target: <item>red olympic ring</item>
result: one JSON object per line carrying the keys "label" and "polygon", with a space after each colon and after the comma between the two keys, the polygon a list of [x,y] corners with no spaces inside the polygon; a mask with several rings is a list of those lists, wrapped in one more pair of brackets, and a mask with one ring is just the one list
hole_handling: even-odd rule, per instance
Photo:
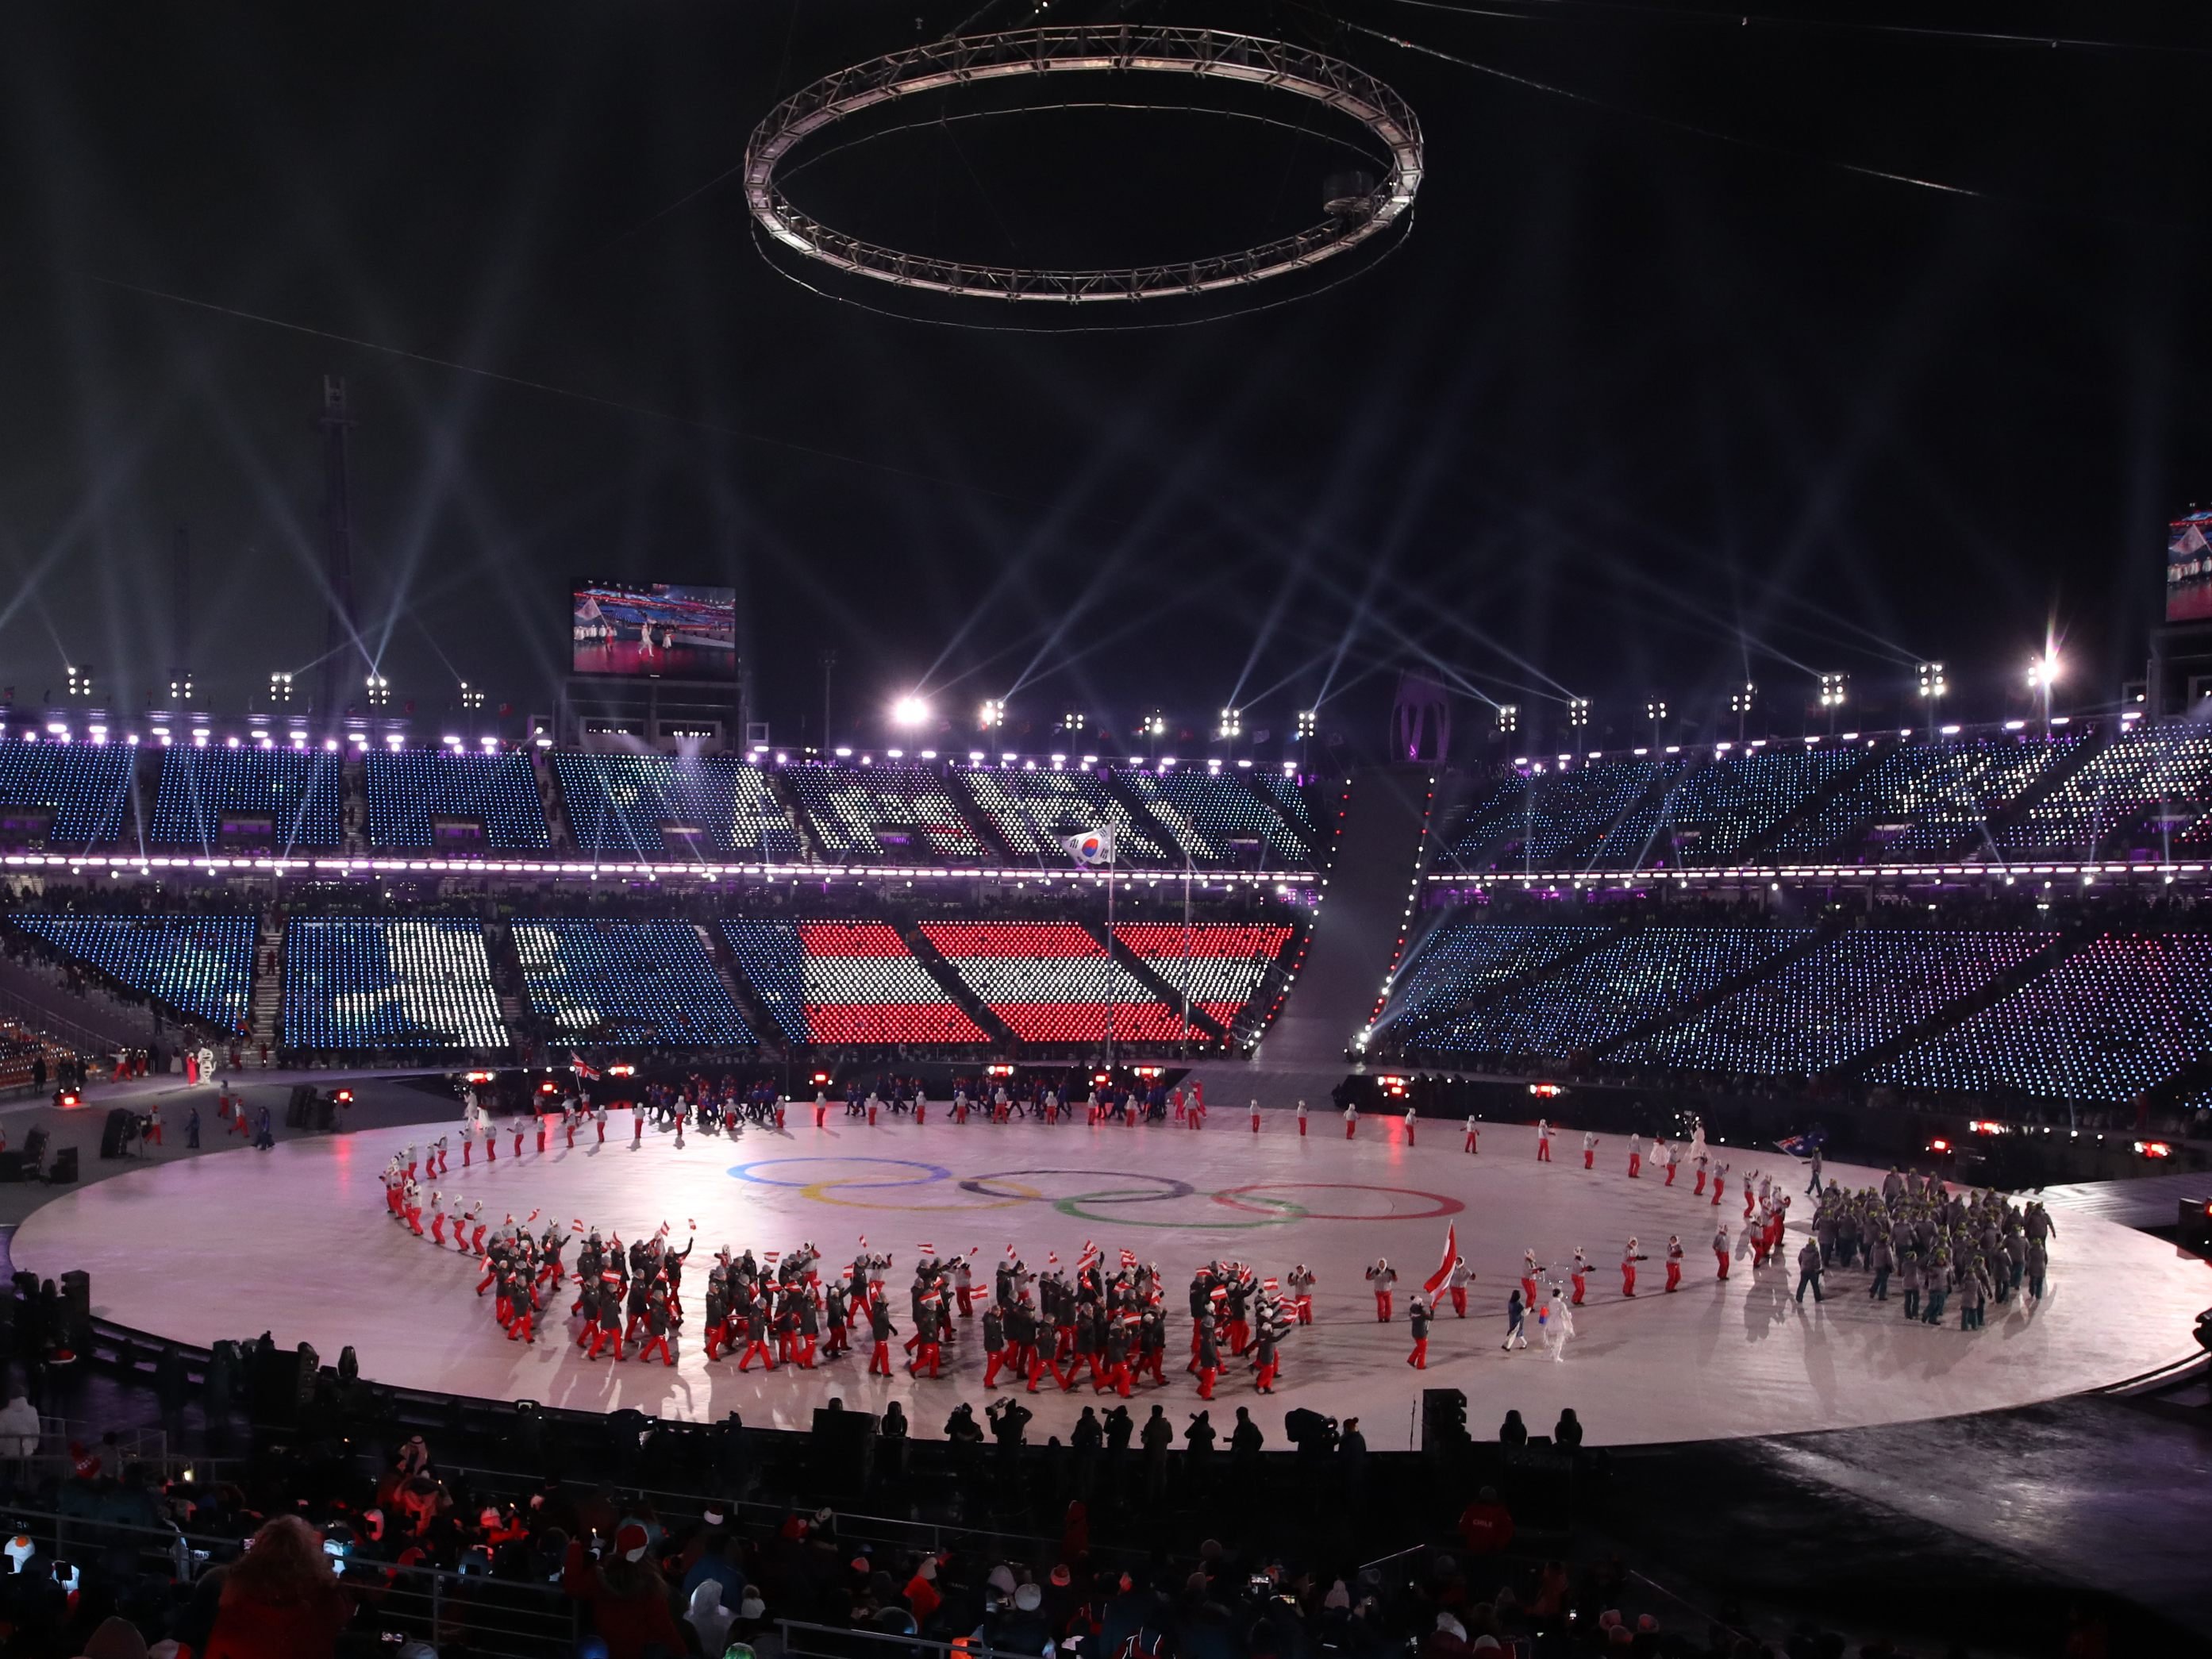
{"label": "red olympic ring", "polygon": [[1258,1183],[1218,1191],[1210,1195],[1215,1202],[1234,1208],[1255,1212],[1258,1206],[1237,1202],[1237,1194],[1303,1189],[1369,1191],[1426,1199],[1438,1207],[1412,1214],[1358,1215],[1308,1212],[1304,1218],[1328,1221],[1394,1221],[1441,1218],[1464,1212],[1465,1203],[1447,1195],[1360,1183],[1282,1182],[1279,1183]]}

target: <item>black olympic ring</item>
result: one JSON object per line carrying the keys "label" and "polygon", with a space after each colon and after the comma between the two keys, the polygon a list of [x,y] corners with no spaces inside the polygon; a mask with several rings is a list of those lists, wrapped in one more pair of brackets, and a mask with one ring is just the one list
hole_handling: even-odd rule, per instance
{"label": "black olympic ring", "polygon": [[[1170,1190],[1151,1194],[1131,1193],[1125,1195],[1116,1188],[1112,1194],[1115,1202],[1124,1203],[1172,1201],[1197,1194],[1197,1188],[1179,1179],[1142,1172],[1053,1168],[1006,1170],[963,1180],[959,1183],[962,1189],[981,1197],[1004,1199],[1017,1195],[988,1189],[987,1183],[1003,1178],[1070,1175],[1092,1179],[1104,1174],[1114,1179],[1135,1178],[1163,1182]],[[1079,1200],[1100,1198],[1100,1194],[1079,1194]]]}

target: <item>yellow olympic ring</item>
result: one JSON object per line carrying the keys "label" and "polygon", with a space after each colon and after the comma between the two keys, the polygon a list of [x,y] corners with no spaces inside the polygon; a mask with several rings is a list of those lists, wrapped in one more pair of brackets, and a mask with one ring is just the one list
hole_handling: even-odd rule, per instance
{"label": "yellow olympic ring", "polygon": [[1013,1181],[1001,1181],[999,1184],[1018,1191],[1017,1195],[993,1200],[946,1205],[927,1205],[838,1200],[826,1195],[828,1189],[845,1183],[832,1180],[811,1183],[799,1189],[803,1197],[815,1201],[846,1207],[903,1212],[968,1213],[1043,1200],[1044,1195],[1035,1189]]}

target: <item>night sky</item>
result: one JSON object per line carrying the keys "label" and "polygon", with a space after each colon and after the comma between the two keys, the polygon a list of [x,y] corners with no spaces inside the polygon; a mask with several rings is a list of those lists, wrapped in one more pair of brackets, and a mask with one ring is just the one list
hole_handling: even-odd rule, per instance
{"label": "night sky", "polygon": [[[1863,703],[1893,699],[1923,657],[1948,663],[1959,718],[2013,714],[2027,658],[2053,629],[2069,665],[2062,702],[2111,706],[2157,611],[2164,520],[2212,491],[2205,226],[2212,215],[2204,8],[1808,3],[1753,15],[1586,0],[1484,0],[1483,14],[1406,0],[1057,0],[1049,10],[969,0],[659,0],[646,4],[135,5],[70,0],[0,15],[0,678],[32,701],[87,660],[136,708],[178,656],[170,549],[180,522],[192,544],[187,661],[216,707],[239,709],[276,668],[311,673],[323,641],[317,410],[325,373],[350,383],[366,651],[427,715],[465,678],[518,709],[544,709],[564,665],[570,577],[734,584],[761,711],[787,743],[819,736],[822,649],[836,648],[836,737],[877,738],[890,699],[919,684],[963,731],[981,697],[1009,696],[1014,737],[1079,707],[1121,732],[1153,704],[1194,729],[1232,700],[1276,732],[1325,691],[1324,721],[1363,740],[1378,735],[1396,672],[1425,663],[1455,688],[1465,726],[1503,698],[1540,731],[1571,693],[1595,699],[1600,731],[1639,732],[1651,696],[1692,736],[1748,675],[1778,730],[1801,730],[1819,671],[1848,671]],[[1409,237],[1344,284],[1232,319],[1131,332],[997,331],[879,314],[891,291],[807,292],[760,254],[732,169],[775,99],[838,66],[953,31],[1126,14],[1319,45],[1389,80],[1423,121],[1429,167]],[[944,254],[1031,264],[1194,256],[1313,222],[1347,137],[1297,104],[1135,76],[1125,94],[1279,115],[1298,131],[1188,111],[988,113],[981,94],[911,112],[975,118],[872,137],[794,179],[792,193],[845,228]],[[2126,43],[2052,46],[1821,24],[1839,18]],[[1357,24],[1581,95],[1567,97],[1407,51]],[[990,325],[980,304],[928,314]]]}

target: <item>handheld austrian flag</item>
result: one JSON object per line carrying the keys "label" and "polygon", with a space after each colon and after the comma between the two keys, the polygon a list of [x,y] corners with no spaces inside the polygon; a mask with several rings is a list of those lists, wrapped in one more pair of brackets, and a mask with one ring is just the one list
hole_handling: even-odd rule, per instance
{"label": "handheld austrian flag", "polygon": [[1458,1257],[1456,1247],[1455,1222],[1449,1226],[1440,1266],[1424,1283],[1424,1291],[1432,1295],[1442,1287],[1449,1277]]}

